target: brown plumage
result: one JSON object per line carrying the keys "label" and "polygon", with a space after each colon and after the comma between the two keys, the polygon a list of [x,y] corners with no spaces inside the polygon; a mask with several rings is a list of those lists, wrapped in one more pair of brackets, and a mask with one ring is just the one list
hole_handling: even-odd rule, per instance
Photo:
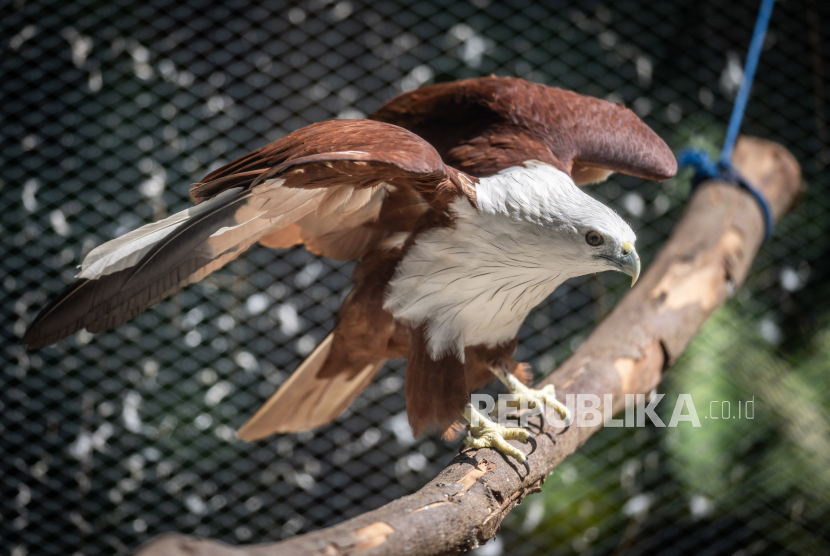
{"label": "brown plumage", "polygon": [[490,77],[430,86],[398,96],[367,119],[331,121],[310,125],[223,166],[192,187],[191,196],[197,207],[103,245],[85,260],[80,278],[41,311],[21,339],[30,349],[48,345],[84,327],[95,332],[119,325],[156,302],[228,262],[257,241],[280,249],[303,243],[313,253],[340,259],[360,259],[352,277],[355,287],[342,304],[334,330],[269,401],[238,432],[250,441],[277,432],[303,431],[332,421],[359,393],[389,358],[409,356],[406,374],[407,412],[416,435],[432,426],[445,429],[458,419],[470,392],[491,381],[490,365],[504,365],[528,379],[527,368],[512,361],[516,339],[497,346],[467,346],[464,364],[451,354],[435,360],[427,353],[423,326],[412,328],[383,309],[385,290],[402,258],[420,234],[428,230],[455,225],[449,204],[460,197],[476,207],[476,184],[480,178],[533,159],[549,164],[584,182],[604,178],[612,170],[654,179],[666,179],[677,171],[673,156],[663,141],[629,110],[612,103],[516,79]]}
{"label": "brown plumage", "polygon": [[434,146],[446,164],[475,176],[484,177],[531,159],[542,161],[570,174],[578,185],[598,181],[607,177],[609,172],[619,172],[654,180],[665,180],[677,172],[676,159],[663,141],[630,110],[619,104],[510,77],[485,77],[428,86],[397,96],[371,115],[370,119],[391,123],[411,130]]}

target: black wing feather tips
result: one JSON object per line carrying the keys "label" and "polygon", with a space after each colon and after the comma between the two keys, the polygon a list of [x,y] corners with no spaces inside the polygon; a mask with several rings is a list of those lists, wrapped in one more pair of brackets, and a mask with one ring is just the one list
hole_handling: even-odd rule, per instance
{"label": "black wing feather tips", "polygon": [[134,266],[92,279],[80,279],[70,285],[41,311],[26,330],[21,342],[32,350],[51,344],[84,328],[94,333],[118,326],[182,287],[201,278],[200,271],[223,264],[244,248],[238,244],[225,252],[210,257],[200,256],[198,248],[218,229],[237,225],[235,218],[238,203],[249,196],[249,191],[242,191],[226,202],[181,224],[159,241]]}

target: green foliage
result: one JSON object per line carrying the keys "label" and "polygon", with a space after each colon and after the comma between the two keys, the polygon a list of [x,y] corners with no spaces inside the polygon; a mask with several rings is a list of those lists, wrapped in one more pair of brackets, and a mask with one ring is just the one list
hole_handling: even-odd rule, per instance
{"label": "green foliage", "polygon": [[[670,372],[660,390],[667,395],[658,407],[658,415],[668,424],[679,393],[691,394],[701,427],[682,422],[675,428],[607,428],[593,436],[589,442],[554,471],[540,495],[531,498],[509,516],[509,526],[517,531],[532,532],[545,548],[540,553],[556,548],[556,553],[577,553],[610,554],[637,540],[637,531],[661,514],[676,515],[680,505],[694,527],[763,506],[768,527],[759,527],[753,532],[769,542],[784,544],[797,553],[809,554],[823,545],[812,524],[820,520],[824,502],[830,497],[830,389],[825,387],[830,361],[830,324],[823,326],[805,348],[784,358],[777,346],[764,339],[757,321],[747,317],[736,299],[715,313]],[[746,401],[754,401],[748,417]]]}
{"label": "green foliage", "polygon": [[[740,504],[743,490],[751,487],[755,495],[772,499],[795,494],[826,499],[830,492],[830,422],[827,417],[830,406],[830,391],[825,387],[827,370],[830,365],[830,326],[823,327],[809,346],[785,359],[773,345],[762,338],[755,322],[744,317],[730,304],[712,318],[672,372],[669,392],[690,392],[699,410],[709,417],[709,408],[700,402],[731,401],[732,419],[702,419],[703,427],[694,429],[685,427],[666,430],[666,439],[672,451],[671,463],[675,473],[691,491],[703,492],[729,505]],[[754,419],[736,416],[738,400],[754,399]],[[714,404],[713,416],[721,417],[721,404]]]}

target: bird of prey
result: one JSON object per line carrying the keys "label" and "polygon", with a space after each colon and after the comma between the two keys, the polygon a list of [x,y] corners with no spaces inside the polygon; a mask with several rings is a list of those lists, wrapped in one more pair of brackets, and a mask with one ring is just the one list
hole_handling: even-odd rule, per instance
{"label": "bird of prey", "polygon": [[633,230],[618,214],[580,190],[579,185],[602,180],[615,171],[660,181],[676,174],[676,161],[666,144],[635,114],[619,104],[513,78],[486,77],[427,86],[396,97],[366,119],[327,121],[309,125],[215,170],[190,189],[194,207],[139,228],[92,250],[84,259],[78,278],[40,312],[21,339],[30,349],[48,345],[83,328],[93,333],[112,328],[234,259],[256,242],[278,249],[302,244],[313,253],[337,259],[360,259],[352,276],[354,288],[340,307],[335,328],[237,434],[251,441],[273,434],[308,430],[333,421],[373,378],[388,358],[408,357],[405,378],[408,420],[416,436],[429,428],[447,429],[464,418],[482,417],[466,440],[473,447],[493,446],[523,462],[523,453],[505,442],[506,437],[527,441],[525,429],[503,427],[475,413],[469,394],[497,377],[526,400],[544,402],[567,414],[552,389],[533,391],[519,381],[529,377],[526,365],[513,361],[519,327],[531,310],[568,278],[612,269],[626,273],[636,282],[640,269]]}

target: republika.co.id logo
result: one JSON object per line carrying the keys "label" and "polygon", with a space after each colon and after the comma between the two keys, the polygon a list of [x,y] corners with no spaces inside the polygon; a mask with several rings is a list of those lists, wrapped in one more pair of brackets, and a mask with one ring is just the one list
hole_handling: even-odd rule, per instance
{"label": "republika.co.id logo", "polygon": [[[625,394],[625,410],[620,416],[614,417],[614,397],[611,393],[600,396],[593,394],[566,394],[564,402],[573,417],[570,423],[549,405],[532,405],[515,394],[498,394],[498,401],[488,394],[472,394],[471,399],[472,407],[487,415],[497,410],[493,417],[500,425],[526,427],[529,419],[537,415],[545,415],[546,423],[555,427],[575,426],[580,427],[595,427],[603,424],[607,427],[645,427],[648,420],[654,427],[677,427],[680,422],[690,422],[693,427],[701,427],[701,421],[691,394],[679,394],[667,424],[657,413],[657,408],[664,399],[666,394],[654,394],[650,396],[647,403],[645,394]],[[754,396],[749,400],[736,402],[713,400],[708,405],[708,414],[703,414],[703,419],[754,419]],[[737,403],[737,413],[734,409],[733,403]],[[474,412],[473,419],[478,420]]]}

